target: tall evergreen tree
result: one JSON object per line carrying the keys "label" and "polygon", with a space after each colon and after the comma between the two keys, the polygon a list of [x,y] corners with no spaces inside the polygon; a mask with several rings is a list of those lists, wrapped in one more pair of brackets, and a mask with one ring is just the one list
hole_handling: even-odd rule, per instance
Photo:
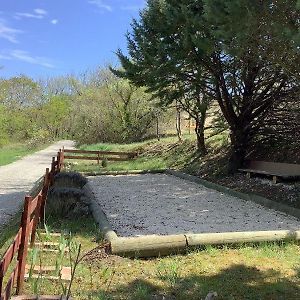
{"label": "tall evergreen tree", "polygon": [[[279,28],[285,28],[285,32],[293,33],[299,30],[299,11],[296,6],[297,0],[252,0],[148,0],[148,6],[140,15],[140,20],[134,20],[132,24],[132,34],[127,34],[129,57],[125,56],[121,51],[117,53],[124,71],[117,73],[138,85],[145,85],[158,96],[169,101],[189,95],[193,95],[196,102],[197,96],[202,94],[218,102],[224,116],[229,125],[232,148],[229,164],[229,171],[233,172],[242,165],[249,143],[257,133],[268,112],[277,103],[284,100],[286,96],[299,91],[299,82],[294,72],[289,72],[283,63],[287,55],[293,58],[295,62],[299,60],[299,48],[295,46],[295,40],[290,38],[288,34],[282,34]],[[288,17],[284,17],[283,10]]]}

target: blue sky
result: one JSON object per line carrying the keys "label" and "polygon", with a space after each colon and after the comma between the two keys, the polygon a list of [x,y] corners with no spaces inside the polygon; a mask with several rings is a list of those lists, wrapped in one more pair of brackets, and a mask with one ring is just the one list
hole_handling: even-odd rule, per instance
{"label": "blue sky", "polygon": [[72,73],[78,74],[83,71],[110,63],[117,64],[117,59],[114,53],[119,47],[126,51],[125,32],[130,29],[130,24],[133,17],[138,17],[138,13],[145,5],[145,0],[0,0],[0,67],[0,77],[9,77],[24,74],[36,78],[41,78]]}

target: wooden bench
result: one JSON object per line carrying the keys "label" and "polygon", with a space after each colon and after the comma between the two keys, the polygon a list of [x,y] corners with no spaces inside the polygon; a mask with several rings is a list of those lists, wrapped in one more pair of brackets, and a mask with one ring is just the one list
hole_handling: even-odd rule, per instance
{"label": "wooden bench", "polygon": [[248,173],[247,174],[247,178],[248,176],[250,178],[252,173],[267,175],[269,175],[273,177],[273,182],[276,184],[278,180],[278,177],[285,178],[291,178],[300,177],[300,165],[298,164],[279,163],[275,162],[257,161],[247,161],[244,168],[239,169],[239,171]]}

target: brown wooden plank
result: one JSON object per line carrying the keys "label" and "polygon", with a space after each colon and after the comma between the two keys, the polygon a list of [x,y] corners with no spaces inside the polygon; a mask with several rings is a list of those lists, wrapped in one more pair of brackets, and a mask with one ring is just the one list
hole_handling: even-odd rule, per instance
{"label": "brown wooden plank", "polygon": [[[38,296],[19,295],[21,296],[15,296],[10,299],[13,300],[67,300],[66,297],[62,296],[48,295],[41,295],[37,297]],[[68,300],[72,300],[74,298],[69,297]]]}
{"label": "brown wooden plank", "polygon": [[31,215],[36,209],[38,205],[39,197],[41,194],[41,192],[30,202],[29,207],[29,214]]}
{"label": "brown wooden plank", "polygon": [[12,290],[16,279],[18,276],[18,264],[14,269],[10,276],[10,277],[7,283],[3,294],[1,300],[6,300],[10,299],[11,293],[12,295]]}
{"label": "brown wooden plank", "polygon": [[[59,279],[66,281],[70,281],[71,279],[71,268],[69,267],[62,267],[61,272],[60,278],[59,276],[45,275],[43,274],[52,271],[55,271],[55,267],[54,266],[54,270],[50,270],[53,267],[49,267],[49,269],[47,272],[46,271],[42,271],[42,272],[38,274],[34,274],[30,277],[33,278],[39,278],[41,273],[43,278],[51,280],[61,280]],[[25,274],[25,278],[29,278],[29,274]]]}
{"label": "brown wooden plank", "polygon": [[17,288],[16,293],[19,294],[22,290],[24,282],[25,268],[26,261],[28,249],[29,235],[30,216],[29,213],[29,204],[32,200],[32,197],[26,195],[25,200],[24,209],[23,211],[21,225],[22,229],[22,233],[20,247],[18,255],[18,269]]}
{"label": "brown wooden plank", "polygon": [[45,211],[45,204],[49,188],[50,184],[50,173],[49,168],[46,168],[46,170],[44,178],[44,182],[42,190],[42,201],[40,211],[40,220],[42,224],[44,223]]}
{"label": "brown wooden plank", "polygon": [[46,236],[48,235],[52,237],[61,237],[62,234],[60,233],[55,233],[57,232],[51,233],[47,233],[43,231],[40,231],[39,229],[38,233],[39,235]]}
{"label": "brown wooden plank", "polygon": [[39,247],[43,246],[44,247],[50,248],[52,247],[56,247],[58,248],[60,244],[61,243],[55,242],[38,242],[34,244],[36,245],[35,246]]}
{"label": "brown wooden plank", "polygon": [[[17,234],[12,243],[7,250],[2,259],[0,265],[1,265],[0,269],[1,271],[0,276],[2,275],[4,276],[6,273],[8,269],[10,264],[12,261],[16,253],[18,252],[21,238],[22,229],[20,228]],[[3,274],[2,273],[3,271]]]}
{"label": "brown wooden plank", "polygon": [[39,194],[38,197],[37,201],[37,205],[34,216],[33,217],[33,225],[31,233],[31,245],[32,247],[35,241],[37,227],[39,222],[41,213],[40,212],[41,207],[43,199],[41,194]]}
{"label": "brown wooden plank", "polygon": [[[96,156],[73,156],[67,155],[69,156],[65,156],[65,159],[88,160],[93,160],[97,161],[98,159],[98,157]],[[109,161],[126,161],[130,160],[129,158],[115,157],[105,157],[103,158]],[[104,159],[100,157],[100,160]]]}
{"label": "brown wooden plank", "polygon": [[[32,270],[33,272],[37,272],[39,274],[52,272],[56,271],[56,267],[54,266],[33,266]],[[26,272],[29,272],[31,270],[31,266],[30,265],[26,265],[25,268]],[[26,275],[25,276],[26,278]]]}
{"label": "brown wooden plank", "polygon": [[72,150],[73,149],[64,149],[64,152],[69,153],[87,154],[93,154],[106,155],[110,155],[127,156],[137,156],[137,153],[135,152],[129,152],[117,151],[113,151],[89,150],[80,150],[76,149]]}

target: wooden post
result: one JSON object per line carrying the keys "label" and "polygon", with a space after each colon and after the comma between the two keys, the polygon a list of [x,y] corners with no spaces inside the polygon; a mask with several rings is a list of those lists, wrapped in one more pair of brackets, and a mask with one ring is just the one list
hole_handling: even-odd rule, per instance
{"label": "wooden post", "polygon": [[60,158],[61,158],[60,152],[61,154],[61,149],[59,149],[59,152],[57,154],[57,171],[60,172],[61,162]]}
{"label": "wooden post", "polygon": [[51,169],[51,173],[53,173],[54,175],[55,169],[55,157],[52,157]]}
{"label": "wooden post", "polygon": [[50,182],[50,178],[49,168],[46,168],[46,172],[44,178],[44,182],[42,190],[42,197],[40,213],[40,219],[41,223],[44,223],[45,219],[45,205],[48,191]]}
{"label": "wooden post", "polygon": [[30,231],[29,233],[30,216],[29,212],[30,204],[32,200],[32,196],[26,196],[25,199],[24,209],[23,211],[21,223],[22,232],[21,237],[21,241],[18,254],[18,269],[17,286],[16,293],[17,295],[21,293],[23,288],[25,271],[26,260],[27,256],[28,248],[29,237]]}
{"label": "wooden post", "polygon": [[275,174],[273,177],[273,183],[276,184],[277,184],[278,180],[278,178]]}
{"label": "wooden post", "polygon": [[64,168],[64,146],[62,150],[60,153],[61,157],[60,156],[61,170],[65,169]]}
{"label": "wooden post", "polygon": [[44,196],[40,195],[38,197],[37,205],[36,209],[34,213],[34,218],[32,230],[31,237],[31,242],[30,244],[32,248],[35,242],[36,232],[36,230],[40,220],[41,214],[41,209],[42,205],[43,197]]}
{"label": "wooden post", "polygon": [[2,262],[0,262],[0,298],[1,300],[2,290],[3,285],[4,273],[4,263]]}
{"label": "wooden post", "polygon": [[52,185],[54,181],[54,177],[56,173],[55,162],[55,157],[52,157],[51,169],[50,174],[50,185]]}
{"label": "wooden post", "polygon": [[100,153],[98,151],[97,158],[97,163],[100,164]]}

